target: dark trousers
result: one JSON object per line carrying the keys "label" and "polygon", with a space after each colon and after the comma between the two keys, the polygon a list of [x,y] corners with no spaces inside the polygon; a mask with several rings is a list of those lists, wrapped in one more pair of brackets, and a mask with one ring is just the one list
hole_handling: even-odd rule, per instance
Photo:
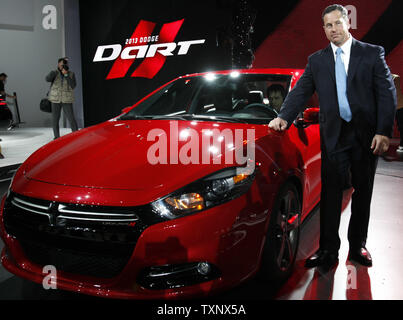
{"label": "dark trousers", "polygon": [[71,128],[73,132],[78,130],[77,122],[76,122],[73,111],[72,104],[70,103],[64,104],[66,103],[52,103],[52,118],[54,137],[59,139],[60,135],[59,122],[61,114],[61,109],[63,109],[65,115],[69,121]]}
{"label": "dark trousers", "polygon": [[344,191],[353,186],[354,192],[352,196],[351,211],[351,216],[348,231],[348,240],[351,248],[358,248],[365,245],[366,241],[370,214],[370,208],[374,179],[378,158],[377,156],[373,155],[371,150],[364,149],[358,140],[354,131],[352,124],[343,121],[341,132],[335,151],[327,153],[324,146],[322,146],[322,161],[321,174],[322,182],[320,212],[320,248],[335,252],[339,250],[340,246],[339,229],[342,205],[343,190]]}
{"label": "dark trousers", "polygon": [[400,134],[400,146],[403,146],[403,108],[397,110],[396,115],[397,123]]}

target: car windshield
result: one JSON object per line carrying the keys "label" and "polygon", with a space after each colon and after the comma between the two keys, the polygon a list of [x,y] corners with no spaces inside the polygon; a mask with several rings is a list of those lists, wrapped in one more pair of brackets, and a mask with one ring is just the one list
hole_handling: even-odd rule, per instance
{"label": "car windshield", "polygon": [[249,123],[267,123],[277,116],[278,110],[290,88],[291,76],[287,75],[261,74],[243,74],[235,72],[225,75],[210,73],[203,76],[198,76],[182,78],[170,83],[139,104],[129,112],[121,116],[119,120],[154,119],[168,119],[214,121]]}

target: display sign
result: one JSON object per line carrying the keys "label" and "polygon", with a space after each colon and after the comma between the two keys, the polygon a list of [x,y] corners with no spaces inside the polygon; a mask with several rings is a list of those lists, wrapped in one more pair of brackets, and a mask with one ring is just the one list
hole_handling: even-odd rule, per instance
{"label": "display sign", "polygon": [[212,0],[188,5],[183,1],[177,1],[166,3],[152,0],[139,4],[132,1],[103,1],[101,5],[97,2],[91,0],[80,2],[84,107],[84,117],[86,126],[102,122],[118,115],[122,109],[133,104],[163,84],[182,75],[231,68],[231,52],[227,48],[223,48],[217,40],[217,35],[221,25],[231,20],[231,13],[217,7],[217,2]]}
{"label": "display sign", "polygon": [[[95,62],[111,61],[116,60],[106,79],[114,79],[124,77],[133,63],[135,59],[146,59],[136,68],[131,77],[142,77],[152,79],[160,70],[163,66],[168,56],[181,55],[187,55],[191,46],[205,43],[205,39],[175,42],[173,42],[182,25],[184,19],[170,23],[164,24],[159,35],[150,35],[156,24],[152,22],[141,20],[139,24],[130,38],[125,40],[125,47],[119,44],[115,44],[98,47],[93,60]],[[104,53],[109,50],[109,54]]]}

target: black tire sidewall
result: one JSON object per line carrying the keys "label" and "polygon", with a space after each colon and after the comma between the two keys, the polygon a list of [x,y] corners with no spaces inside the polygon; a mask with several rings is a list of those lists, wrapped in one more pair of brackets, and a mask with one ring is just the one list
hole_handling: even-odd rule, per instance
{"label": "black tire sidewall", "polygon": [[283,198],[289,191],[293,192],[297,201],[299,209],[299,220],[301,213],[301,203],[299,194],[294,184],[290,182],[286,182],[280,189],[276,197],[272,212],[270,216],[270,220],[265,241],[259,273],[260,278],[265,281],[277,285],[281,284],[288,279],[292,272],[298,251],[300,234],[300,223],[298,223],[295,255],[289,267],[286,271],[282,271],[279,267],[276,261],[277,258],[275,244],[276,246],[275,231],[277,218],[280,213],[280,205]]}

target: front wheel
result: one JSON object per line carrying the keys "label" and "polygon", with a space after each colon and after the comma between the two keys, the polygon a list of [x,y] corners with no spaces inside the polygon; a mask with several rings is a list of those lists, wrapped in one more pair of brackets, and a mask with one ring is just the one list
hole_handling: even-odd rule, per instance
{"label": "front wheel", "polygon": [[280,190],[277,196],[270,218],[268,233],[265,241],[260,272],[260,276],[265,280],[277,284],[282,284],[291,274],[296,258],[298,250],[300,231],[301,202],[295,185],[289,182],[284,185]]}

